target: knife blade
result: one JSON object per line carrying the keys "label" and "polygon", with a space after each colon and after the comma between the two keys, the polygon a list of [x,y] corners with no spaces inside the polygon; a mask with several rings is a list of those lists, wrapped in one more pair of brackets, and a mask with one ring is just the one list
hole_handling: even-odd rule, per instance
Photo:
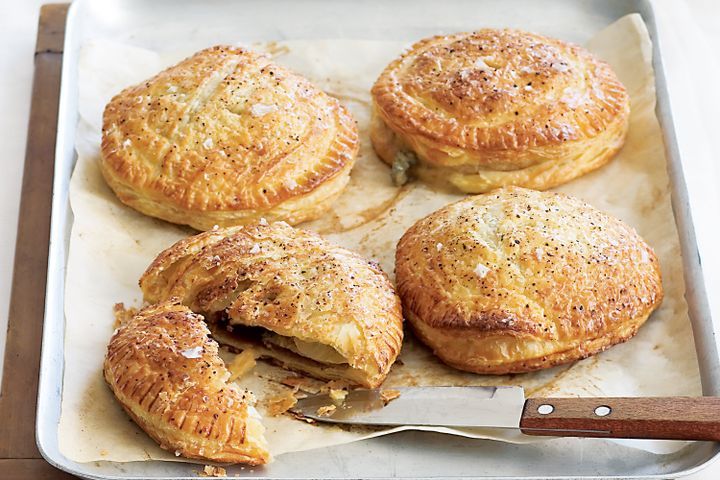
{"label": "knife blade", "polygon": [[[335,401],[327,394],[321,394],[299,399],[297,403],[291,410],[297,414],[317,421],[349,424],[382,425],[392,426],[401,425],[468,427],[480,425],[499,428],[518,428],[525,400],[522,387],[406,387],[393,389],[350,390],[344,400]],[[388,392],[399,392],[398,398],[388,401]]]}
{"label": "knife blade", "polygon": [[348,391],[344,398],[327,394],[315,395],[300,399],[290,410],[300,416],[320,422],[348,424],[392,426],[484,427],[493,428],[518,429],[527,435],[652,439],[701,440],[720,441],[720,397],[631,397],[531,398],[526,400],[522,387],[407,387]]}

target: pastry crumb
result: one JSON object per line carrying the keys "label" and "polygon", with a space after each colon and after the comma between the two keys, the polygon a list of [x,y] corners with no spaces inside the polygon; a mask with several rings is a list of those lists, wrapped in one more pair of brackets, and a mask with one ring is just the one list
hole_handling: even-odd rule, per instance
{"label": "pastry crumb", "polygon": [[200,476],[207,477],[226,477],[227,473],[225,468],[216,466],[209,465],[205,465],[203,470],[200,474]]}
{"label": "pastry crumb", "polygon": [[294,376],[290,376],[280,380],[281,384],[292,387],[303,392],[311,394],[316,394],[321,392],[321,387],[317,386],[318,382],[314,380],[304,377]]}
{"label": "pastry crumb", "polygon": [[256,365],[256,355],[254,351],[250,349],[246,349],[239,354],[235,356],[231,363],[227,366],[231,374],[228,381],[234,381],[244,376],[252,370]]}
{"label": "pastry crumb", "polygon": [[320,393],[330,393],[331,390],[349,390],[349,385],[346,381],[342,380],[331,380],[323,385],[320,389]]}
{"label": "pastry crumb", "polygon": [[278,416],[288,411],[297,404],[297,400],[294,395],[294,391],[288,390],[282,394],[267,398],[264,400],[266,412],[269,416]]}
{"label": "pastry crumb", "polygon": [[300,420],[305,422],[309,424],[313,424],[317,423],[314,419],[310,418],[307,417],[301,414],[291,411],[290,410],[289,414],[297,420]]}
{"label": "pastry crumb", "polygon": [[327,405],[325,406],[319,407],[316,412],[317,415],[321,417],[331,416],[335,411],[338,407],[335,405]]}
{"label": "pastry crumb", "polygon": [[113,326],[114,328],[118,328],[136,315],[139,309],[133,308],[126,308],[122,302],[115,304],[113,308],[114,319],[115,319]]}
{"label": "pastry crumb", "polygon": [[380,396],[385,406],[386,405],[396,399],[401,395],[400,391],[392,389],[387,389],[389,390],[383,390],[380,392]]}
{"label": "pastry crumb", "polygon": [[330,399],[335,403],[340,403],[344,402],[344,401],[347,396],[349,392],[347,390],[339,389],[330,389],[329,394]]}

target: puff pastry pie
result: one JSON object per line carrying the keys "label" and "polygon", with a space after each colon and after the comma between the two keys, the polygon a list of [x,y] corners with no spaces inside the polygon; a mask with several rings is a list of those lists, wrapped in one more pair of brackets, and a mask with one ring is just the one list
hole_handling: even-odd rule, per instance
{"label": "puff pastry pie", "polygon": [[122,202],[147,215],[205,230],[215,225],[226,226],[246,223],[263,217],[284,220],[293,224],[318,217],[340,193],[347,184],[358,148],[357,128],[351,115],[338,101],[319,90],[305,79],[271,62],[267,57],[241,48],[213,47],[202,51],[140,84],[126,89],[112,99],[104,110],[101,170],[108,183]]}
{"label": "puff pastry pie", "polygon": [[386,68],[373,87],[374,115],[371,130],[373,146],[380,157],[393,167],[393,174],[402,183],[408,174],[469,193],[480,193],[509,184],[542,190],[568,181],[607,163],[623,145],[629,119],[629,98],[625,89],[609,66],[581,47],[538,35],[515,30],[484,29],[476,32],[433,37],[419,41]]}
{"label": "puff pastry pie", "polygon": [[378,266],[347,250],[331,244],[314,234],[293,228],[283,222],[257,224],[213,230],[181,240],[160,254],[139,280],[145,300],[152,303],[176,296],[192,310],[202,314],[209,322],[215,338],[222,343],[241,349],[251,347],[262,356],[271,358],[288,368],[308,373],[322,379],[340,379],[366,387],[375,387],[383,381],[400,351],[403,333],[400,302],[391,283]]}
{"label": "puff pastry pie", "polygon": [[487,194],[468,198],[440,209],[413,225],[399,241],[396,256],[396,278],[405,316],[419,337],[444,362],[456,368],[473,372],[499,374],[531,371],[587,357],[632,337],[663,299],[660,268],[654,252],[631,227],[572,197],[507,186]]}
{"label": "puff pastry pie", "polygon": [[104,377],[122,406],[135,422],[165,449],[188,458],[257,465],[267,463],[269,455],[260,418],[252,405],[251,394],[237,389],[234,384],[226,381],[230,375],[219,355],[217,343],[208,337],[210,333],[201,317],[173,300],[145,308],[118,329],[110,341],[104,365]]}

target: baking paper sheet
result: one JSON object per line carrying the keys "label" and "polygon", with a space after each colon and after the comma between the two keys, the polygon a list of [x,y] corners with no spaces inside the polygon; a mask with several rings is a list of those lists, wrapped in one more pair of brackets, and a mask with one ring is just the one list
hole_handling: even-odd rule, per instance
{"label": "baking paper sheet", "polygon": [[[126,416],[104,383],[101,371],[106,345],[114,329],[112,307],[117,302],[138,307],[142,298],[136,281],[157,253],[193,231],[146,217],[119,203],[103,180],[98,169],[101,119],[104,104],[124,87],[141,81],[193,52],[159,53],[104,40],[84,44],[79,69],[80,118],[77,139],[78,159],[69,190],[74,219],[67,267],[65,361],[59,445],[64,456],[79,462],[98,461],[176,460],[175,456],[163,451]],[[630,93],[632,108],[628,141],[618,157],[600,170],[558,188],[628,222],[654,247],[661,262],[666,300],[633,340],[587,360],[531,374],[504,376],[483,376],[459,372],[443,365],[409,335],[385,386],[426,385],[521,385],[533,396],[628,396],[699,395],[700,387],[696,356],[686,307],[678,236],[673,218],[661,132],[654,113],[655,97],[650,40],[639,15],[629,15],[597,34],[587,47],[611,64]],[[374,156],[367,134],[370,115],[369,88],[384,66],[407,45],[397,42],[351,40],[305,41],[298,40],[254,46],[274,56],[276,61],[306,76],[349,107],[359,122],[362,149],[349,186],[331,212],[320,220],[302,225],[378,261],[392,276],[395,243],[413,222],[461,196],[433,191],[416,182],[401,188],[391,185],[388,168]],[[351,442],[397,430],[374,431],[313,425],[284,416],[263,419],[273,455]],[[283,389],[270,379],[286,375],[280,369],[260,362],[254,371],[240,382],[260,398],[259,410],[263,413],[263,400]],[[437,428],[433,430],[468,436],[518,442],[539,440],[513,432],[476,429],[453,430]],[[662,454],[679,449],[681,442],[632,442],[634,446]]]}

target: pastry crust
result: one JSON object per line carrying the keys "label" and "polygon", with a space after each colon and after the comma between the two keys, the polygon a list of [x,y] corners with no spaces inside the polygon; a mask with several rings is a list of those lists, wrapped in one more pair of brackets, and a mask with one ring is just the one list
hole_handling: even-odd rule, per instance
{"label": "pastry crust", "polygon": [[213,230],[180,241],[158,255],[139,281],[145,300],[152,303],[176,296],[192,310],[206,316],[216,332],[219,341],[241,349],[248,346],[292,369],[296,369],[324,379],[345,379],[356,385],[375,387],[383,381],[400,351],[403,333],[400,302],[391,283],[377,264],[365,260],[358,255],[328,242],[315,234],[293,228],[283,222],[260,224]]}
{"label": "pastry crust", "polygon": [[218,353],[218,344],[208,337],[209,332],[201,317],[175,301],[169,301],[145,308],[117,330],[110,341],[104,365],[104,377],[120,404],[139,426],[165,449],[188,458],[256,465],[267,463],[270,457],[259,416],[251,404],[252,394],[238,390],[234,384],[226,382],[230,375]]}
{"label": "pastry crust", "polygon": [[419,41],[386,68],[373,87],[374,116],[371,128],[371,138],[376,152],[387,163],[405,163],[409,151],[414,157],[410,171],[423,180],[452,187],[468,193],[482,193],[501,186],[514,185],[544,190],[584,174],[608,162],[623,145],[628,126],[629,98],[623,86],[609,66],[581,47],[558,40],[516,30],[483,29],[477,32],[433,37]]}
{"label": "pastry crust", "polygon": [[203,230],[252,222],[262,217],[283,220],[295,224],[318,217],[342,191],[348,181],[358,148],[357,128],[351,115],[338,101],[319,90],[305,79],[271,62],[267,57],[241,48],[219,46],[204,50],[138,85],[126,89],[112,99],[104,110],[101,171],[121,201],[144,214]]}
{"label": "pastry crust", "polygon": [[540,192],[516,187],[507,187],[482,195],[468,198],[440,209],[412,226],[399,241],[396,254],[396,278],[405,316],[418,336],[444,362],[456,368],[478,373],[500,374],[526,372],[584,358],[632,337],[662,300],[663,294],[659,263],[653,251],[632,228],[576,199],[562,194]]}

